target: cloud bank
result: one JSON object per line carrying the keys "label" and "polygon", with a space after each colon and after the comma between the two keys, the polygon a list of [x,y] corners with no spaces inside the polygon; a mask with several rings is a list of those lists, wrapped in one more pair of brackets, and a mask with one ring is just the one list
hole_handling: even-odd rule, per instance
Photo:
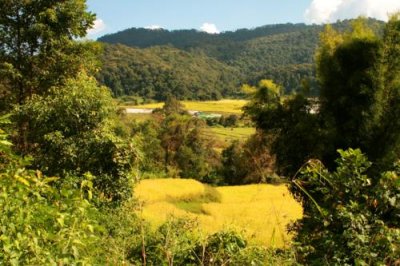
{"label": "cloud bank", "polygon": [[388,15],[397,11],[400,11],[400,0],[313,0],[312,2],[305,12],[305,16],[306,22],[319,24],[322,23],[333,22],[340,20],[354,18],[361,16],[370,17],[386,21],[388,20]]}
{"label": "cloud bank", "polygon": [[159,25],[148,25],[150,26],[146,26],[145,29],[154,30],[158,30],[163,28]]}
{"label": "cloud bank", "polygon": [[88,30],[88,35],[92,35],[97,34],[105,30],[106,29],[106,25],[102,19],[96,19],[94,23],[94,24],[90,30]]}
{"label": "cloud bank", "polygon": [[203,23],[203,24],[200,29],[201,31],[211,34],[219,34],[220,32],[217,28],[215,24],[209,23]]}

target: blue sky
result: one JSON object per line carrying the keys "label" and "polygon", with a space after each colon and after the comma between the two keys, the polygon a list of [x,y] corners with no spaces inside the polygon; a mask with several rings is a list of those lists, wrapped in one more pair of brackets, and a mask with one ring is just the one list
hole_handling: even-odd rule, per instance
{"label": "blue sky", "polygon": [[89,10],[97,14],[98,19],[94,28],[89,34],[89,38],[95,38],[105,34],[111,33],[132,27],[160,27],[171,30],[176,29],[196,29],[214,33],[241,28],[251,28],[268,24],[292,22],[321,23],[335,21],[339,19],[349,18],[363,15],[385,20],[388,13],[393,12],[400,9],[400,0],[269,0],[112,0],[88,0]]}

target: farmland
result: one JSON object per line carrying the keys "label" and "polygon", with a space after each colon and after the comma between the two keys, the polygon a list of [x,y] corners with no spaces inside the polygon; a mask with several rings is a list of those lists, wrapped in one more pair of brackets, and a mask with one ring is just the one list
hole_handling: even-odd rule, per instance
{"label": "farmland", "polygon": [[255,133],[255,128],[249,127],[238,127],[234,128],[224,127],[212,127],[210,132],[217,138],[223,141],[227,144],[228,144],[234,140],[239,140],[243,141],[247,139],[250,136]]}
{"label": "farmland", "polygon": [[[226,114],[242,114],[242,107],[248,102],[245,100],[239,100],[225,99],[218,101],[182,101],[184,108],[188,110],[194,110],[202,112],[208,112]],[[135,106],[129,106],[133,108],[150,109],[161,108],[163,105],[163,103],[150,103],[152,104],[147,104]]]}
{"label": "farmland", "polygon": [[260,184],[241,186],[212,187],[193,180],[181,179],[152,179],[150,180],[142,180],[135,189],[135,194],[142,203],[141,216],[155,227],[166,221],[168,217],[172,216],[197,220],[204,233],[211,233],[228,228],[236,229],[243,232],[252,244],[261,244],[268,247],[283,247],[290,239],[285,227],[292,221],[302,217],[302,208],[291,196],[285,185],[272,185]]}

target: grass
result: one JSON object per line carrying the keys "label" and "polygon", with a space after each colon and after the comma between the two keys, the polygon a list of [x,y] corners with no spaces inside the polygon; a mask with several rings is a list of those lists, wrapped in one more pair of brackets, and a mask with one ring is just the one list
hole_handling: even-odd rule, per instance
{"label": "grass", "polygon": [[228,144],[232,142],[234,140],[241,140],[243,141],[255,133],[255,128],[251,127],[230,128],[228,126],[227,128],[221,127],[213,127],[211,128],[210,129],[214,136]]}
{"label": "grass", "polygon": [[139,200],[143,203],[142,216],[155,226],[162,224],[169,216],[184,217],[197,220],[205,233],[212,233],[229,227],[243,232],[253,244],[261,244],[268,247],[283,247],[292,237],[286,233],[286,227],[290,222],[301,217],[302,213],[302,208],[291,196],[284,184],[278,186],[265,184],[241,186],[211,187],[193,180],[177,179],[153,179],[142,181],[135,189],[135,193]]}
{"label": "grass", "polygon": [[[241,108],[248,102],[245,100],[237,100],[226,99],[218,101],[183,101],[181,102],[187,110],[193,110],[197,111],[214,113],[231,114],[241,114],[242,112]],[[150,104],[147,104],[135,106],[129,106],[129,107],[133,108],[148,109],[160,108],[165,104],[161,103],[154,103]]]}

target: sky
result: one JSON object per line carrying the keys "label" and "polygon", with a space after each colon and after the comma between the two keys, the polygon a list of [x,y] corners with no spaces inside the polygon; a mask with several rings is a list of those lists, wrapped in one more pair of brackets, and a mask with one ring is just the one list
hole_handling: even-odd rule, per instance
{"label": "sky", "polygon": [[294,23],[321,24],[349,18],[354,18],[361,15],[387,21],[388,15],[400,10],[400,0],[112,0],[88,0],[88,9],[98,16],[94,26],[88,33],[88,37],[94,39],[103,35],[134,27],[140,27],[153,29],[162,28],[170,30],[181,29],[195,29],[213,34],[244,28],[252,28],[269,24]]}

